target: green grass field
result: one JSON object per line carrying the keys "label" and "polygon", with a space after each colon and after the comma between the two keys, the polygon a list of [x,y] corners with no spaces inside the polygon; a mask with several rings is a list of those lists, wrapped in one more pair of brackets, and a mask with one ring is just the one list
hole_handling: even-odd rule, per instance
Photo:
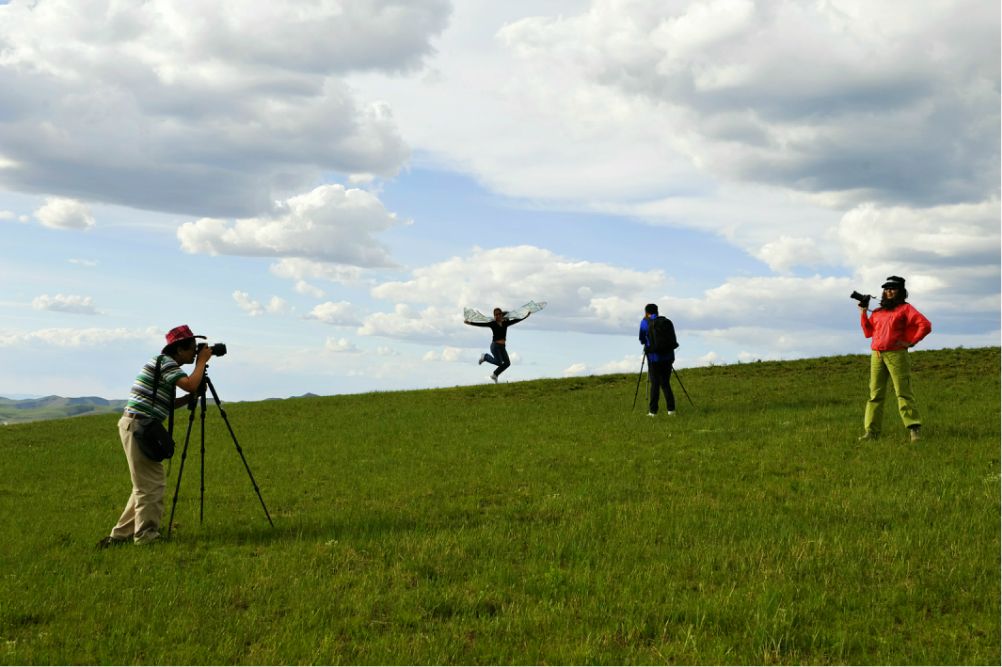
{"label": "green grass field", "polygon": [[[647,418],[641,404],[631,412],[636,374],[228,405],[224,406],[273,518],[271,529],[217,408],[210,403],[206,422],[205,521],[199,524],[198,418],[183,477],[173,540],[159,545],[95,550],[129,497],[129,479],[113,415],[0,427],[0,662],[7,664],[451,664],[653,664],[1000,664],[1000,354],[995,348],[914,352],[914,382],[925,421],[923,441],[911,445],[894,409],[888,409],[883,440],[860,444],[869,358],[856,356],[682,370],[694,409],[677,386],[678,415]],[[226,399],[225,360],[214,367],[213,382]],[[168,479],[167,514],[181,460],[177,455]]]}

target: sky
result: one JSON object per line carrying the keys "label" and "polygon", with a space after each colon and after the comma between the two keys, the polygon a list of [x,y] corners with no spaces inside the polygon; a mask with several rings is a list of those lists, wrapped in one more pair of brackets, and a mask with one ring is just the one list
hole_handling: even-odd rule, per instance
{"label": "sky", "polygon": [[532,299],[547,307],[509,330],[506,382],[639,371],[643,355],[636,335],[645,304],[655,302],[678,330],[677,368],[868,353],[851,291],[877,294],[887,275],[905,276],[912,303],[932,321],[933,331],[917,349],[1000,345],[1000,3],[957,0],[689,0],[453,0],[220,0],[209,4],[179,0],[0,0],[0,396],[94,396],[123,399],[140,367],[162,347],[166,330],[183,323],[229,351],[210,362],[209,374],[223,401],[484,384],[492,367],[476,363],[491,341],[488,330],[463,325],[463,309],[515,308]]}

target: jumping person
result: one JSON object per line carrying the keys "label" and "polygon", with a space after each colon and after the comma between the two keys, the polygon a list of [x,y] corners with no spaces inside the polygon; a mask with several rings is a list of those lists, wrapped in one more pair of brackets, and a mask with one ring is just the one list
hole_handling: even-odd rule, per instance
{"label": "jumping person", "polygon": [[872,339],[869,387],[869,400],[866,406],[864,422],[865,433],[859,440],[874,440],[880,435],[888,379],[892,381],[897,398],[900,417],[910,433],[910,440],[914,442],[920,439],[921,418],[911,387],[911,373],[908,348],[913,347],[931,332],[931,323],[919,311],[906,302],[908,295],[905,285],[905,279],[898,276],[889,276],[882,286],[883,291],[880,305],[868,318],[866,306],[860,304],[860,320],[864,336]]}
{"label": "jumping person", "polygon": [[[131,476],[132,490],[124,511],[109,535],[97,543],[100,548],[122,543],[148,544],[161,538],[159,530],[164,508],[164,495],[166,480],[163,463],[148,458],[141,449],[135,433],[143,418],[166,419],[172,400],[177,408],[187,404],[189,395],[175,399],[175,386],[191,394],[198,391],[203,380],[206,364],[212,353],[210,346],[197,351],[196,339],[206,336],[195,336],[186,324],[170,330],[165,336],[167,344],[161,352],[144,365],[132,386],[124,414],[118,423],[119,433]],[[179,367],[195,361],[195,369],[190,376]],[[160,365],[155,397],[153,385],[158,361]]]}
{"label": "jumping person", "polygon": [[490,347],[490,353],[481,354],[478,364],[489,363],[498,367],[489,377],[496,384],[500,374],[512,365],[506,350],[506,332],[508,327],[518,323],[528,318],[531,312],[527,313],[524,317],[508,319],[507,312],[498,307],[493,310],[494,320],[485,322],[472,322],[467,319],[463,322],[471,326],[490,327],[492,331],[492,341]]}
{"label": "jumping person", "polygon": [[648,417],[654,417],[658,414],[660,393],[664,392],[666,411],[667,415],[675,415],[675,398],[670,385],[670,380],[675,359],[674,350],[677,346],[673,324],[666,318],[661,318],[667,323],[665,333],[669,340],[657,343],[658,351],[652,350],[650,329],[659,317],[657,305],[652,303],[645,306],[645,314],[640,324],[639,339],[643,346],[648,363],[649,377],[651,387]]}

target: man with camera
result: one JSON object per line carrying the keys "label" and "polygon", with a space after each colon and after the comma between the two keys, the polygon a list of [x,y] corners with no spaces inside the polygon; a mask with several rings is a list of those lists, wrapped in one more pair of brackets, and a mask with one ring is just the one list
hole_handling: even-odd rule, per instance
{"label": "man with camera", "polygon": [[911,388],[911,373],[908,348],[913,347],[931,332],[931,323],[919,311],[906,302],[908,295],[905,285],[905,279],[898,276],[889,276],[882,286],[883,291],[880,306],[868,316],[867,306],[871,297],[854,292],[852,297],[859,302],[861,326],[865,337],[872,339],[869,390],[869,400],[866,406],[864,423],[866,432],[859,440],[872,440],[879,437],[883,418],[883,410],[888,380],[893,383],[901,419],[909,431],[911,442],[920,440],[921,417]]}
{"label": "man with camera", "polygon": [[[214,353],[218,356],[225,353],[225,347],[220,344],[212,347],[197,343],[197,339],[206,337],[194,335],[188,325],[180,325],[166,333],[166,345],[159,354],[145,364],[133,384],[124,414],[118,423],[120,437],[129,467],[132,484],[132,491],[124,511],[109,535],[97,544],[101,548],[120,543],[148,544],[161,538],[159,530],[164,509],[164,495],[166,480],[163,462],[148,457],[140,440],[145,425],[155,420],[161,423],[174,408],[184,406],[201,388],[208,360]],[[190,376],[180,366],[195,362],[195,368]],[[175,386],[189,394],[175,400]]]}
{"label": "man with camera", "polygon": [[675,399],[670,384],[676,349],[678,344],[673,324],[669,319],[659,316],[657,305],[652,303],[645,306],[645,315],[640,324],[639,339],[644,348],[649,370],[650,392],[648,417],[655,417],[658,413],[660,393],[664,392],[667,415],[675,415]]}

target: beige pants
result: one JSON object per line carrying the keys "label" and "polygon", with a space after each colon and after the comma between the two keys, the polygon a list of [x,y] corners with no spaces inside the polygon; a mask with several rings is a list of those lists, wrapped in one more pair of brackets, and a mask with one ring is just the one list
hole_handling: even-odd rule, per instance
{"label": "beige pants", "polygon": [[118,522],[111,532],[111,537],[117,539],[133,538],[138,541],[158,536],[164,508],[164,494],[166,483],[165,469],[162,463],[151,460],[142,453],[136,440],[135,431],[139,423],[131,418],[123,416],[118,423],[121,440],[129,466],[132,485],[132,491],[127,504]]}

